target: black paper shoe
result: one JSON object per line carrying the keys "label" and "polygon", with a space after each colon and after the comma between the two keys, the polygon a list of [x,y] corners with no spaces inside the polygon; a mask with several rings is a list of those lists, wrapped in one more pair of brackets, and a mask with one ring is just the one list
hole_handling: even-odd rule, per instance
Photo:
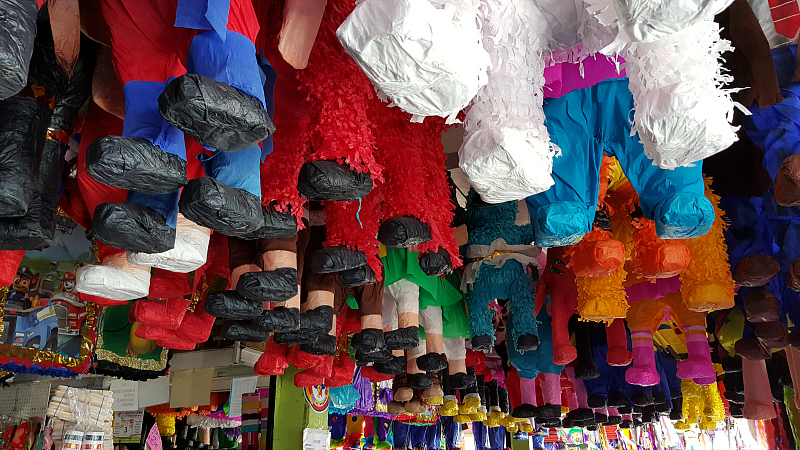
{"label": "black paper shoe", "polygon": [[310,263],[312,271],[319,274],[323,274],[344,271],[357,268],[367,264],[367,258],[365,253],[359,250],[353,250],[343,246],[337,246],[333,247],[325,247],[315,252],[312,256]]}
{"label": "black paper shoe", "polygon": [[246,240],[273,239],[278,239],[290,237],[297,233],[297,221],[294,215],[289,211],[277,211],[272,207],[262,207],[263,216],[264,220],[262,225],[253,232],[241,234],[240,238]]}
{"label": "black paper shoe", "polygon": [[177,156],[166,152],[145,139],[133,137],[107,136],[96,140],[88,147],[86,155],[86,170],[96,180],[109,186],[154,195],[169,193],[181,188],[188,183],[186,161]]}
{"label": "black paper shoe", "polygon": [[622,415],[631,414],[632,414],[633,410],[633,407],[630,405],[627,405],[617,408],[619,413]]}
{"label": "black paper shoe", "polygon": [[327,334],[325,335],[318,336],[316,340],[310,343],[301,344],[300,350],[311,354],[320,356],[325,355],[334,355],[336,351],[337,341],[336,336]]}
{"label": "black paper shoe", "polygon": [[435,252],[431,252],[429,251],[422,254],[419,259],[420,267],[425,274],[429,276],[440,276],[452,272],[452,266],[449,253],[445,248],[440,248]]}
{"label": "black paper shoe", "polygon": [[276,130],[263,104],[257,99],[229,85],[198,74],[185,74],[171,81],[158,98],[159,112],[164,119],[202,145],[226,152],[232,152],[248,148],[262,141]]}
{"label": "black paper shoe", "polygon": [[433,378],[426,374],[422,373],[420,374],[409,374],[407,380],[407,387],[414,389],[425,389],[430,388],[433,384]]}
{"label": "black paper shoe", "polygon": [[196,223],[228,236],[238,237],[242,234],[250,233],[260,227],[263,223],[264,218],[261,212],[261,199],[246,191],[228,186],[210,177],[204,177],[191,180],[183,190],[179,202],[180,212],[187,218]]}
{"label": "black paper shoe", "polygon": [[651,394],[644,390],[637,390],[632,393],[631,399],[635,406],[642,407],[650,406],[654,404],[654,400]]}
{"label": "black paper shoe", "polygon": [[580,422],[593,421],[594,419],[594,413],[591,409],[585,408],[578,408],[580,409],[571,410],[568,415],[572,420],[576,422]]}
{"label": "black paper shoe", "polygon": [[264,342],[270,338],[270,332],[260,327],[257,323],[253,323],[244,321],[235,321],[230,324],[223,335],[224,340],[248,342]]}
{"label": "black paper shoe", "polygon": [[382,329],[366,328],[354,334],[351,341],[351,345],[355,350],[365,352],[363,353],[368,354],[386,349],[383,333]]}
{"label": "black paper shoe", "polygon": [[546,404],[537,408],[537,417],[543,419],[552,419],[561,417],[561,405]]}
{"label": "black paper shoe", "polygon": [[93,236],[103,243],[115,248],[133,252],[150,253],[159,253],[167,251],[173,248],[175,243],[176,230],[168,226],[164,217],[160,214],[147,206],[130,204],[114,203],[104,203],[96,206],[92,224],[92,230]]}
{"label": "black paper shoe", "polygon": [[406,373],[407,367],[407,362],[405,356],[393,356],[389,361],[383,362],[375,362],[372,367],[379,373],[386,375],[397,375],[401,374]]}
{"label": "black paper shoe", "polygon": [[587,404],[590,408],[595,409],[601,409],[607,407],[607,402],[605,397],[601,395],[590,395],[587,399]]}
{"label": "black paper shoe", "polygon": [[633,421],[629,420],[625,419],[627,420],[622,420],[619,425],[620,428],[623,429],[631,429],[635,426],[634,425]]}
{"label": "black paper shoe", "polygon": [[370,284],[375,283],[377,279],[374,272],[368,264],[352,269],[350,269],[339,272],[339,278],[346,288],[353,288]]}
{"label": "black paper shoe", "polygon": [[641,419],[643,423],[653,423],[657,420],[657,416],[655,407],[656,406],[652,405],[645,408],[642,415],[642,419]]}
{"label": "black paper shoe", "polygon": [[318,335],[306,333],[305,331],[298,329],[298,330],[286,332],[275,332],[273,335],[273,339],[276,344],[306,344],[316,342]]}
{"label": "black paper shoe", "polygon": [[531,404],[523,403],[513,409],[511,415],[516,418],[524,419],[537,417],[537,407]]}
{"label": "black paper shoe", "polygon": [[251,299],[266,302],[280,302],[285,301],[297,295],[298,291],[298,274],[296,269],[292,268],[279,268],[272,271],[252,272],[244,273],[239,279],[235,290],[242,296]]}
{"label": "black paper shoe", "polygon": [[368,172],[356,172],[346,164],[341,164],[335,161],[318,160],[307,162],[303,165],[299,173],[297,188],[299,192],[311,200],[320,201],[354,201],[367,195],[373,188],[373,182]]}
{"label": "black paper shoe", "polygon": [[391,350],[409,350],[417,347],[419,343],[419,327],[406,327],[389,331],[384,333],[384,339],[386,347]]}
{"label": "black paper shoe", "polygon": [[598,424],[605,424],[607,423],[609,418],[608,415],[596,412],[595,413],[595,422]]}
{"label": "black paper shoe", "polygon": [[534,351],[538,348],[539,342],[538,336],[534,335],[520,335],[517,340],[517,350],[520,352]]}
{"label": "black paper shoe", "polygon": [[471,375],[463,372],[459,372],[454,374],[446,376],[447,387],[454,389],[465,389],[473,387],[478,383],[474,374]]}
{"label": "black paper shoe", "polygon": [[207,313],[217,318],[242,320],[255,318],[262,314],[263,310],[262,301],[249,299],[240,295],[237,291],[228,290],[208,294],[205,303],[204,308]]}
{"label": "black paper shoe", "polygon": [[393,356],[391,351],[385,348],[381,349],[382,350],[367,353],[356,349],[355,356],[357,365],[362,367],[367,365],[370,363],[374,363],[387,362],[392,360]]}
{"label": "black paper shoe", "polygon": [[492,340],[491,336],[485,335],[479,336],[473,336],[470,340],[471,348],[475,351],[479,351],[484,353],[488,353],[492,351]]}
{"label": "black paper shoe", "polygon": [[325,305],[322,305],[300,314],[300,329],[305,333],[312,335],[327,335],[331,330],[333,323],[333,307]]}
{"label": "black paper shoe", "polygon": [[411,216],[402,216],[388,219],[381,224],[378,231],[378,240],[388,247],[405,248],[411,248],[431,240],[432,239],[430,226]]}
{"label": "black paper shoe", "polygon": [[629,401],[626,395],[621,392],[612,392],[608,396],[607,406],[611,408],[620,408],[628,405]]}
{"label": "black paper shoe", "polygon": [[731,402],[729,412],[730,410],[731,417],[738,418],[743,418],[743,405],[741,404],[732,403]]}
{"label": "black paper shoe", "polygon": [[[536,423],[538,423],[543,427],[547,429],[554,428],[560,428],[564,427],[564,426],[561,419],[543,419],[545,420],[540,420]],[[568,427],[566,428],[571,428],[571,425]]]}
{"label": "black paper shoe", "polygon": [[434,353],[427,353],[420,356],[416,359],[417,367],[421,370],[428,372],[437,372],[447,367],[447,362],[446,358],[444,354]]}
{"label": "black paper shoe", "polygon": [[606,425],[610,426],[619,425],[622,421],[622,417],[617,415],[618,416],[615,416],[609,415],[607,420]]}
{"label": "black paper shoe", "polygon": [[[259,316],[257,320],[260,327],[270,332],[277,333],[286,333],[299,330],[300,324],[300,314],[298,308],[287,308],[281,306],[269,311],[265,311]],[[300,330],[304,332],[306,330]]]}
{"label": "black paper shoe", "polygon": [[653,400],[655,405],[662,404],[668,404],[668,400],[666,395],[661,391],[655,388],[652,389],[652,394]]}

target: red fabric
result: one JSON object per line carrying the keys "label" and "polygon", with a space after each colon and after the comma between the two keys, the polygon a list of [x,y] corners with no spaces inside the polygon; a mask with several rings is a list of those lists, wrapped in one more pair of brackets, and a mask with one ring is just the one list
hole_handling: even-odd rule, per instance
{"label": "red fabric", "polygon": [[204,299],[197,304],[193,313],[186,313],[180,327],[176,330],[176,334],[182,338],[195,343],[199,343],[207,341],[210,335],[215,318],[204,311]]}
{"label": "red fabric", "polygon": [[176,337],[173,338],[160,340],[156,340],[156,344],[162,347],[171,349],[178,350],[190,351],[195,349],[196,343],[181,337]]}
{"label": "red fabric", "polygon": [[[542,383],[544,380],[544,374],[540,373],[536,379],[536,395],[537,405],[543,405],[547,403],[544,398],[542,387]],[[561,396],[563,400],[563,392]],[[560,403],[563,404],[565,403]]]}
{"label": "red fabric", "polygon": [[800,29],[800,7],[796,0],[769,0],[770,11],[776,31],[781,34],[791,39],[795,37]]}
{"label": "red fabric", "polygon": [[782,450],[788,450],[793,447],[790,442],[784,426],[783,409],[779,403],[775,402],[773,405],[776,413],[776,418],[772,419],[771,421],[774,431],[776,448]]}
{"label": "red fabric", "polygon": [[[82,196],[81,195],[78,180],[74,178],[66,178],[64,181],[64,193],[59,201],[59,207],[74,221],[83,228],[87,229],[91,229],[91,215]],[[69,172],[71,168],[67,167],[65,172]]]}
{"label": "red fabric", "polygon": [[189,45],[193,36],[197,34],[197,30],[174,27],[178,0],[101,0],[99,4],[100,12],[108,25],[112,58],[116,72],[122,84],[135,80],[165,82],[170,76],[177,77],[186,73],[185,64],[187,57]]}
{"label": "red fabric", "polygon": [[287,359],[293,365],[298,369],[305,369],[311,371],[315,374],[324,378],[327,378],[331,376],[333,368],[333,360],[332,356],[314,355],[300,350],[300,345],[295,346],[290,348]]}
{"label": "red fabric", "polygon": [[[567,325],[570,318],[577,308],[577,288],[575,282],[575,275],[571,268],[567,267],[569,263],[569,247],[558,247],[548,250],[548,261],[540,283],[541,294],[546,296],[549,291],[551,298],[552,336],[554,355],[554,364],[565,365],[577,358],[577,350],[570,343],[570,338]],[[565,264],[556,263],[555,259],[559,260]]]}
{"label": "red fabric", "polygon": [[361,325],[360,318],[357,311],[353,310],[348,307],[345,307],[337,318],[337,335],[356,333],[361,331]]}
{"label": "red fabric", "polygon": [[261,376],[276,375],[283,374],[285,370],[289,365],[286,355],[287,353],[285,346],[276,344],[271,337],[267,342],[266,349],[257,362],[254,367],[255,372]]}
{"label": "red fabric", "polygon": [[326,382],[327,387],[339,387],[352,383],[356,365],[354,361],[352,361],[346,353],[340,353],[339,359],[333,367],[332,375]]}
{"label": "red fabric", "polygon": [[[135,80],[164,82],[170,77],[177,77],[186,73],[185,65],[192,37],[206,30],[194,30],[174,26],[178,0],[100,0],[99,5],[101,14],[108,25],[112,57],[115,69],[122,84]],[[230,4],[228,29],[242,34],[255,41],[258,30],[258,22],[250,0],[231,0]]]}
{"label": "red fabric", "polygon": [[10,286],[14,281],[18,269],[21,263],[25,253],[25,250],[2,250],[0,253],[0,286]]}
{"label": "red fabric", "polygon": [[155,340],[176,339],[176,331],[167,329],[159,325],[155,325],[141,324],[141,322],[135,333],[136,336],[143,339]]}
{"label": "red fabric", "polygon": [[278,2],[270,9],[271,1],[263,1],[255,5],[257,15],[262,25],[256,44],[263,52],[278,75],[274,92],[274,101],[275,111],[273,119],[276,129],[273,135],[273,151],[261,165],[262,199],[264,206],[276,201],[275,208],[280,211],[290,208],[298,223],[299,228],[303,227],[302,220],[304,201],[300,196],[296,188],[299,172],[304,161],[303,154],[305,146],[304,142],[310,121],[307,94],[298,81],[298,71],[285,62],[277,49],[278,36],[283,20],[283,1]]}
{"label": "red fabric", "polygon": [[156,268],[150,282],[150,289],[148,295],[151,298],[165,298],[182,297],[194,293],[189,283],[190,278],[188,273],[176,273]]}
{"label": "red fabric", "polygon": [[310,387],[323,384],[325,379],[314,374],[308,371],[303,371],[294,375],[294,385],[299,388],[303,388]]}
{"label": "red fabric", "polygon": [[624,321],[623,319],[616,319],[610,324],[606,326],[606,335],[608,347],[608,352],[606,356],[607,363],[612,366],[627,366],[632,360],[632,353],[628,350],[627,341],[627,336]]}
{"label": "red fabric", "polygon": [[167,329],[174,330],[178,329],[183,320],[190,302],[182,297],[177,297],[164,300],[142,299],[133,303],[132,309],[135,321],[144,324],[160,326]]}
{"label": "red fabric", "polygon": [[383,381],[390,380],[396,378],[392,375],[387,375],[378,373],[372,366],[365,366],[367,367],[362,367],[361,372],[361,376],[370,380],[371,382],[376,383]]}
{"label": "red fabric", "polygon": [[517,371],[512,368],[508,373],[506,377],[506,389],[507,389],[512,409],[516,408],[522,403],[521,396],[520,381],[520,377]]}

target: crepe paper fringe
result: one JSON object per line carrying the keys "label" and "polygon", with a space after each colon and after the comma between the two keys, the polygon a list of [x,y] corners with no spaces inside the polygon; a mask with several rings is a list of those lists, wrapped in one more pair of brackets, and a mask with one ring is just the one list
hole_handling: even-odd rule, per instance
{"label": "crepe paper fringe", "polygon": [[307,145],[307,160],[334,160],[345,163],[358,172],[369,172],[374,181],[383,181],[383,167],[376,162],[374,156],[375,140],[367,114],[371,101],[377,101],[372,84],[352,59],[344,51],[336,36],[336,30],[354,8],[355,0],[329,0],[313,49],[310,55],[307,69],[299,72],[299,81],[308,90],[311,120]]}
{"label": "crepe paper fringe", "polygon": [[[692,256],[691,262],[686,270],[680,276],[682,297],[688,308],[695,311],[707,311],[730,308],[734,306],[734,281],[732,277],[724,235],[724,231],[728,226],[724,213],[719,206],[720,197],[712,192],[710,178],[706,178],[705,182],[706,186],[705,194],[713,206],[715,214],[715,219],[710,231],[704,235],[696,238],[687,239],[683,241],[690,251]],[[716,297],[692,295],[693,288],[703,285],[708,286],[712,284],[716,286]]]}
{"label": "crepe paper fringe", "polygon": [[576,277],[576,282],[578,293],[578,302],[577,311],[583,320],[608,323],[617,318],[626,318],[628,307],[625,290],[622,284],[628,275],[625,269],[621,267],[607,277]]}

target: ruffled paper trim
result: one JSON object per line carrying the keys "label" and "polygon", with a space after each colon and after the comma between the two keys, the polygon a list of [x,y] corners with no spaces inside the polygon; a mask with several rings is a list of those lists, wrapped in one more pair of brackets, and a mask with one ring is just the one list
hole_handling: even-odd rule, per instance
{"label": "ruffled paper trim", "polygon": [[379,245],[377,238],[378,229],[380,224],[382,196],[379,185],[374,190],[360,201],[342,202],[323,202],[325,216],[326,240],[322,245],[329,247],[343,245],[350,249],[359,250],[366,254],[368,263],[379,281],[383,278],[382,266],[378,257]]}
{"label": "ruffled paper trim", "polygon": [[371,82],[351,58],[344,51],[336,36],[336,30],[354,8],[353,0],[329,0],[313,49],[310,55],[307,69],[300,71],[298,76],[301,83],[308,91],[311,118],[309,139],[307,143],[308,160],[334,160],[345,163],[358,172],[369,172],[374,181],[382,181],[382,167],[375,160],[373,154],[375,141],[367,114],[371,101],[377,101]]}
{"label": "ruffled paper trim", "polygon": [[47,368],[39,366],[32,362],[29,367],[22,363],[17,363],[9,358],[6,362],[0,363],[0,371],[10,372],[16,374],[26,374],[39,375],[57,378],[74,378],[78,376],[78,373],[65,367],[51,367]]}
{"label": "ruffled paper trim", "polygon": [[[487,158],[479,154],[480,150],[469,147],[470,135],[480,130],[510,130],[521,133],[527,143],[527,148],[502,148],[510,144],[504,139],[497,143],[499,148],[493,151],[536,153],[538,157],[528,159],[527,163],[545,167],[544,171],[514,167],[503,181],[511,186],[503,191],[522,191],[529,196],[551,187],[552,158],[561,151],[551,140],[544,124],[545,118],[542,108],[545,64],[543,53],[550,36],[547,20],[533,3],[525,1],[490,0],[483,3],[479,17],[482,24],[484,48],[489,52],[493,66],[488,73],[488,83],[481,89],[466,110],[464,124],[466,132],[465,143],[460,152],[461,166],[477,191],[488,201],[497,202],[508,200],[499,192],[493,194],[491,186],[497,175],[491,172],[494,164],[481,161]],[[513,173],[525,173],[525,179],[516,180],[512,177]],[[544,178],[538,181],[529,179],[533,175]],[[510,135],[503,131],[502,136]]]}
{"label": "ruffled paper trim", "polygon": [[629,307],[626,297],[626,293],[623,284],[628,272],[622,267],[607,277],[576,277],[576,283],[578,294],[577,312],[583,320],[609,323],[616,318],[625,318]]}
{"label": "ruffled paper trim", "polygon": [[[691,262],[685,271],[680,274],[681,286],[681,293],[688,309],[695,311],[706,311],[729,308],[734,306],[734,282],[731,273],[724,233],[728,226],[723,212],[719,207],[720,197],[712,192],[710,185],[711,181],[708,177],[705,181],[706,187],[705,194],[713,206],[715,214],[715,219],[709,232],[702,236],[683,240],[684,244],[689,248],[692,256]],[[722,291],[723,297],[715,299],[706,299],[691,295],[694,287],[702,284],[707,285],[714,282]]]}
{"label": "ruffled paper trim", "polygon": [[670,36],[651,43],[638,43],[629,45],[623,54],[635,107],[633,132],[638,132],[646,153],[660,167],[667,169],[690,165],[725,149],[737,140],[736,132],[739,128],[730,125],[735,105],[730,96],[731,90],[722,87],[732,81],[732,76],[722,73],[721,54],[733,50],[729,41],[719,38],[719,25],[710,21],[703,21]]}
{"label": "ruffled paper trim", "polygon": [[385,181],[382,186],[384,198],[382,215],[384,220],[401,216],[412,216],[430,226],[432,237],[430,241],[413,248],[421,254],[430,251],[434,252],[442,248],[448,250],[452,267],[456,268],[462,265],[456,240],[451,227],[455,205],[451,204],[450,187],[447,179],[444,150],[441,135],[445,128],[444,119],[431,117],[420,123],[410,123],[408,114],[397,108],[389,108],[385,105],[376,103],[369,113],[374,122],[377,141],[376,159],[384,168]]}

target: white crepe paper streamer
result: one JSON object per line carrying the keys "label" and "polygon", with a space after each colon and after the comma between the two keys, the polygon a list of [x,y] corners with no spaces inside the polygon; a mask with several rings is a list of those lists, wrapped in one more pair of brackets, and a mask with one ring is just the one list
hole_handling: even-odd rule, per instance
{"label": "white crepe paper streamer", "polygon": [[486,71],[490,64],[489,56],[481,44],[481,36],[477,19],[477,0],[365,0],[360,2],[338,29],[337,36],[345,51],[350,55],[371,81],[382,100],[387,100],[414,116],[412,121],[419,122],[426,116],[448,117],[448,123],[456,122],[455,116],[464,108],[487,81]]}
{"label": "white crepe paper streamer", "polygon": [[729,96],[732,91],[722,88],[732,78],[722,73],[720,54],[733,49],[729,41],[720,38],[718,25],[712,21],[713,16],[725,9],[733,0],[586,0],[586,12],[595,16],[602,25],[618,27],[619,33],[615,41],[601,51],[607,55],[618,54],[626,60],[625,68],[629,79],[629,88],[634,98],[634,125],[631,132],[638,132],[648,158],[654,159],[654,164],[666,169],[692,165],[696,162],[724,150],[737,140],[737,128],[730,125],[736,105]]}
{"label": "white crepe paper streamer", "polygon": [[632,42],[653,42],[671,35],[701,22],[712,20],[715,15],[721,12],[731,4],[733,0],[585,0],[588,5],[587,11],[596,16],[601,24],[608,25],[616,23],[619,30],[618,40],[621,44]]}
{"label": "white crepe paper streamer", "polygon": [[629,88],[633,94],[635,107],[634,120],[634,129],[639,135],[647,155],[660,167],[668,169],[689,165],[726,149],[737,140],[736,133],[738,128],[730,125],[735,104],[730,97],[730,91],[721,87],[732,78],[722,73],[719,61],[721,53],[732,50],[729,42],[719,38],[719,26],[713,21],[702,21],[695,24],[666,38],[650,43],[639,43],[630,45],[624,55],[629,82]]}
{"label": "white crepe paper streamer", "polygon": [[552,173],[552,157],[561,151],[551,141],[544,123],[545,118],[543,110],[544,63],[543,52],[550,37],[548,22],[531,0],[484,0],[481,5],[483,44],[491,56],[492,66],[488,73],[489,79],[466,110],[465,139],[459,152],[460,166],[472,185],[485,201],[495,203],[520,199],[547,190],[553,185]]}

